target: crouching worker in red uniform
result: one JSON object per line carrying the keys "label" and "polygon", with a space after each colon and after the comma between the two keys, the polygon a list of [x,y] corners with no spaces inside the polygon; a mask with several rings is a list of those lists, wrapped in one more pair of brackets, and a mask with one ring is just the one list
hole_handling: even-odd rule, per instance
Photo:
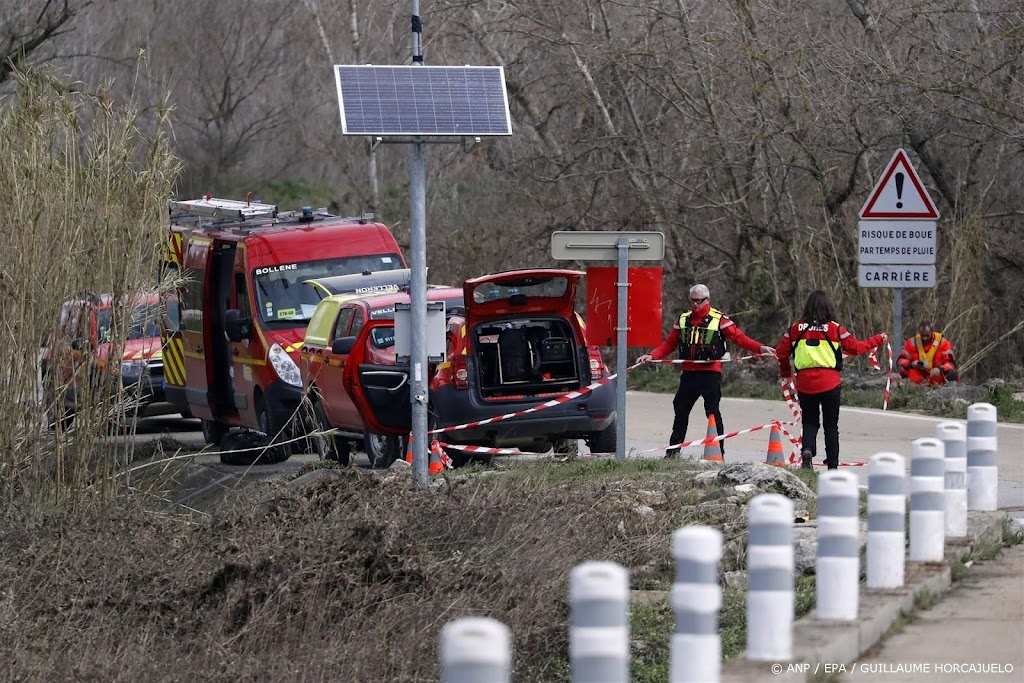
{"label": "crouching worker in red uniform", "polygon": [[[696,284],[689,290],[689,310],[681,314],[664,342],[650,353],[638,357],[640,362],[662,359],[678,348],[679,358],[683,360],[678,389],[673,400],[674,418],[670,439],[672,445],[684,442],[689,415],[698,398],[702,397],[706,416],[714,415],[719,436],[725,433],[720,409],[722,366],[720,360],[726,353],[725,340],[730,341],[748,351],[774,357],[775,350],[749,337],[725,314],[711,306],[709,289],[704,284]],[[672,458],[678,455],[679,448],[668,448],[665,457]],[[723,457],[725,453],[724,440],[719,442]]]}
{"label": "crouching worker in red uniform", "polygon": [[840,373],[843,368],[843,354],[860,355],[880,345],[884,339],[883,335],[877,334],[862,342],[835,321],[834,307],[824,291],[816,290],[809,295],[800,319],[789,328],[776,348],[782,379],[791,376],[791,366],[796,372],[796,388],[802,413],[802,467],[809,469],[815,456],[819,426],[823,424],[827,468],[837,470],[839,459],[839,430],[838,426],[841,398],[841,380]]}
{"label": "crouching worker in red uniform", "polygon": [[917,335],[908,339],[897,359],[897,363],[900,376],[908,379],[916,384],[928,383],[938,385],[959,380],[954,353],[950,342],[939,332],[933,332],[931,321],[922,321]]}

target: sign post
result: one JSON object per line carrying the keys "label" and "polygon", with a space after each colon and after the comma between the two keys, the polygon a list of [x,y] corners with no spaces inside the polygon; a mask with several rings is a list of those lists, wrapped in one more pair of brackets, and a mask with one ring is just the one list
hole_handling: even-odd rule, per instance
{"label": "sign post", "polygon": [[892,287],[894,291],[893,329],[898,344],[902,344],[902,289],[907,288],[930,288],[936,285],[936,271],[935,266],[938,211],[904,150],[898,148],[875,185],[861,211],[858,227],[858,284],[862,287]]}
{"label": "sign post", "polygon": [[617,341],[616,380],[616,460],[625,460],[626,395],[626,367],[628,316],[628,260],[662,260],[664,256],[664,234],[660,232],[613,232],[557,231],[552,234],[551,243],[552,257],[557,260],[614,260],[618,263],[616,336]]}

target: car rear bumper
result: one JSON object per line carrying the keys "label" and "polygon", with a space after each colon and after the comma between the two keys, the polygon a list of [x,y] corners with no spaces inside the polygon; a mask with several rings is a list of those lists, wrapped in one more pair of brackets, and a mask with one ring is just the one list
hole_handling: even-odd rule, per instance
{"label": "car rear bumper", "polygon": [[[532,441],[582,437],[587,434],[603,430],[611,425],[615,418],[615,381],[604,384],[582,396],[537,411],[474,427],[444,433],[442,440],[451,443],[497,446],[510,445]],[[471,390],[458,390],[450,385],[438,388],[430,397],[438,428],[471,423],[533,408],[559,397],[555,396],[519,401],[483,401]]]}

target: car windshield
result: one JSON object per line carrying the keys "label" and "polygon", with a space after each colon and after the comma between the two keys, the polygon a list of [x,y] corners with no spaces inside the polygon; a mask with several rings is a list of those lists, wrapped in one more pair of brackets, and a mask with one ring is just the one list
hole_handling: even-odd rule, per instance
{"label": "car windshield", "polygon": [[[369,334],[370,345],[376,349],[386,349],[395,346],[395,328],[391,326],[380,326],[371,330]],[[436,299],[445,302],[446,318],[452,315],[461,315],[464,311],[464,304],[462,296],[454,296],[450,298]],[[372,320],[391,319],[395,318],[395,304],[369,308],[369,317]]]}
{"label": "car windshield", "polygon": [[[464,315],[464,304],[462,296],[458,295],[450,298],[440,299],[430,299],[430,301],[443,301],[445,305],[445,317],[448,318],[454,315]],[[371,307],[368,313],[369,319],[373,320],[386,319],[393,319],[395,316],[396,304],[389,304],[384,306]]]}
{"label": "car windshield", "polygon": [[520,278],[496,282],[490,281],[479,284],[473,290],[473,300],[476,304],[499,300],[507,300],[519,295],[528,298],[543,297],[558,298],[564,296],[569,285],[568,279],[564,277],[538,276],[528,276]]}
{"label": "car windshield", "polygon": [[254,269],[254,279],[259,315],[264,323],[285,323],[288,327],[307,324],[321,299],[321,295],[314,286],[305,283],[306,280],[365,272],[400,269],[404,267],[399,256],[393,255],[369,255],[274,265]]}
{"label": "car windshield", "polygon": [[[129,340],[160,337],[160,324],[161,308],[158,303],[149,303],[135,306],[131,309],[127,336]],[[113,313],[113,309],[108,307],[99,309],[96,311],[98,336],[100,342],[110,342]],[[170,329],[178,329],[177,306],[172,306],[169,315],[171,325]]]}

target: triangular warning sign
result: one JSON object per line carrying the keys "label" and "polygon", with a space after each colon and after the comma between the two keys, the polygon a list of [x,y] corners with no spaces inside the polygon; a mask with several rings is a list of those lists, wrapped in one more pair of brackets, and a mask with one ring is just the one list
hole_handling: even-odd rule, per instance
{"label": "triangular warning sign", "polygon": [[920,219],[935,220],[939,218],[939,214],[920,178],[903,149],[898,149],[893,156],[860,212],[861,219]]}

